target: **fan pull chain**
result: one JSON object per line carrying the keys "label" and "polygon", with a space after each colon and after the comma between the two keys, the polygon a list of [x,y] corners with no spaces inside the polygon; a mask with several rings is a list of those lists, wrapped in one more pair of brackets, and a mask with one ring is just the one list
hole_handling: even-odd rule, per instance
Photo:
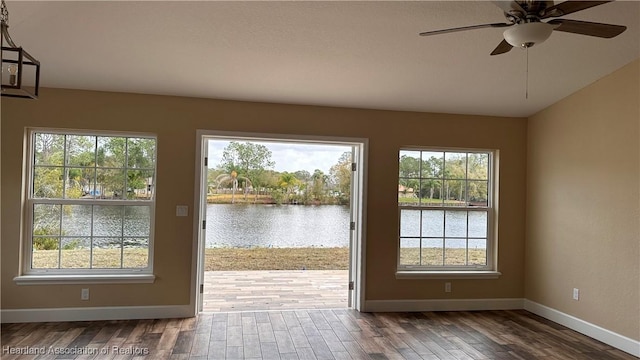
{"label": "fan pull chain", "polygon": [[528,99],[528,93],[529,87],[528,83],[529,77],[529,56],[528,51],[529,47],[526,47],[526,87],[525,98]]}

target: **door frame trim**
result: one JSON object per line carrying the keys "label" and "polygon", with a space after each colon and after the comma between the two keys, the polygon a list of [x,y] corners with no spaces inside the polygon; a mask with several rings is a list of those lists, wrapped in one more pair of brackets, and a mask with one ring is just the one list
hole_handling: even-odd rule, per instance
{"label": "door frame trim", "polygon": [[195,317],[200,311],[200,300],[199,287],[202,262],[200,250],[202,246],[202,232],[201,225],[203,220],[202,199],[207,199],[201,194],[206,183],[203,172],[205,153],[205,140],[212,137],[233,138],[260,141],[274,141],[327,144],[334,143],[352,146],[358,149],[357,179],[360,192],[351,195],[351,201],[358,202],[358,215],[356,223],[356,228],[353,234],[355,240],[351,252],[357,262],[353,265],[355,284],[352,308],[361,312],[365,303],[365,285],[366,256],[366,208],[368,153],[368,138],[360,138],[329,136],[317,136],[293,134],[259,133],[197,129],[196,133],[195,176],[193,210],[193,228],[191,274],[190,299],[189,307]]}

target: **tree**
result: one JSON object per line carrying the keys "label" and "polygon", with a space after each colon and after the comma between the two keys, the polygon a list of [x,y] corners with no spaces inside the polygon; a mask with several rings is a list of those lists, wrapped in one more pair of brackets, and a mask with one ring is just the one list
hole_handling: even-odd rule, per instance
{"label": "tree", "polygon": [[466,153],[448,152],[445,154],[444,179],[445,177],[444,190],[445,200],[449,200],[466,201],[465,191],[466,192],[465,186],[466,172]]}
{"label": "tree", "polygon": [[402,185],[404,187],[405,195],[409,188],[415,192],[420,190],[420,183],[419,179],[421,176],[421,171],[420,152],[416,151],[408,155],[407,153],[401,154],[399,164],[399,185]]}
{"label": "tree", "polygon": [[310,190],[311,196],[314,200],[322,202],[325,198],[329,177],[320,170],[316,169],[311,177],[311,185]]}
{"label": "tree", "polygon": [[312,176],[307,170],[299,170],[293,173],[293,175],[301,182],[306,183],[310,181]]}
{"label": "tree", "polygon": [[344,152],[340,157],[337,164],[333,165],[330,169],[330,176],[335,186],[335,188],[338,194],[338,201],[342,204],[347,204],[350,199],[352,169],[352,152]]}
{"label": "tree", "polygon": [[442,170],[443,162],[443,153],[430,153],[432,155],[428,158],[424,159],[429,153],[427,152],[423,152],[422,165],[422,174],[423,180],[420,187],[420,198],[423,199],[427,198],[430,199],[441,199],[442,179],[443,174]]}
{"label": "tree", "polygon": [[244,190],[245,199],[246,201],[247,191],[248,187],[251,186],[251,181],[247,178],[243,176],[239,176],[236,171],[231,171],[231,174],[221,174],[216,177],[214,182],[220,186],[226,183],[230,183],[232,187],[232,194],[231,203],[235,203],[235,194],[238,189],[239,180],[244,180],[245,185]]}
{"label": "tree", "polygon": [[[271,159],[272,153],[266,146],[259,144],[248,142],[240,142],[232,141],[227,145],[223,151],[222,159],[219,166],[225,173],[230,174],[234,171],[240,176],[249,179],[254,189],[262,187],[266,183],[265,170],[272,168],[276,164]],[[255,194],[257,199],[257,191]]]}
{"label": "tree", "polygon": [[279,182],[278,184],[281,189],[285,192],[287,202],[289,202],[290,197],[294,190],[300,182],[293,173],[283,172],[280,176]]}

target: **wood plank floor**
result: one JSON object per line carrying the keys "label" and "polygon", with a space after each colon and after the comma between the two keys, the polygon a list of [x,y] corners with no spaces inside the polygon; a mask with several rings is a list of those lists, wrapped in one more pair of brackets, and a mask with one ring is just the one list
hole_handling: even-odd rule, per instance
{"label": "wood plank floor", "polygon": [[[204,313],[195,318],[178,319],[45,323],[3,324],[1,328],[2,359],[341,359],[428,359],[432,360],[455,359],[612,359],[638,359],[630,355],[525,311],[441,312],[417,313],[361,313],[348,309],[215,313]],[[39,348],[43,353],[32,355],[9,354],[11,350],[23,352]]]}

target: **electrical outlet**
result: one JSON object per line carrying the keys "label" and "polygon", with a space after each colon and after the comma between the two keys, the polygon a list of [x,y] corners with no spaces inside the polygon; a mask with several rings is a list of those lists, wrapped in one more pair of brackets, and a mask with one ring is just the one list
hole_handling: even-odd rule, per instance
{"label": "electrical outlet", "polygon": [[84,301],[89,300],[89,289],[87,288],[81,290],[81,301],[82,299]]}
{"label": "electrical outlet", "polygon": [[445,291],[446,293],[450,293],[452,290],[451,284],[450,282],[446,282],[445,285]]}
{"label": "electrical outlet", "polygon": [[578,288],[574,288],[573,291],[573,300],[579,300],[579,290]]}

